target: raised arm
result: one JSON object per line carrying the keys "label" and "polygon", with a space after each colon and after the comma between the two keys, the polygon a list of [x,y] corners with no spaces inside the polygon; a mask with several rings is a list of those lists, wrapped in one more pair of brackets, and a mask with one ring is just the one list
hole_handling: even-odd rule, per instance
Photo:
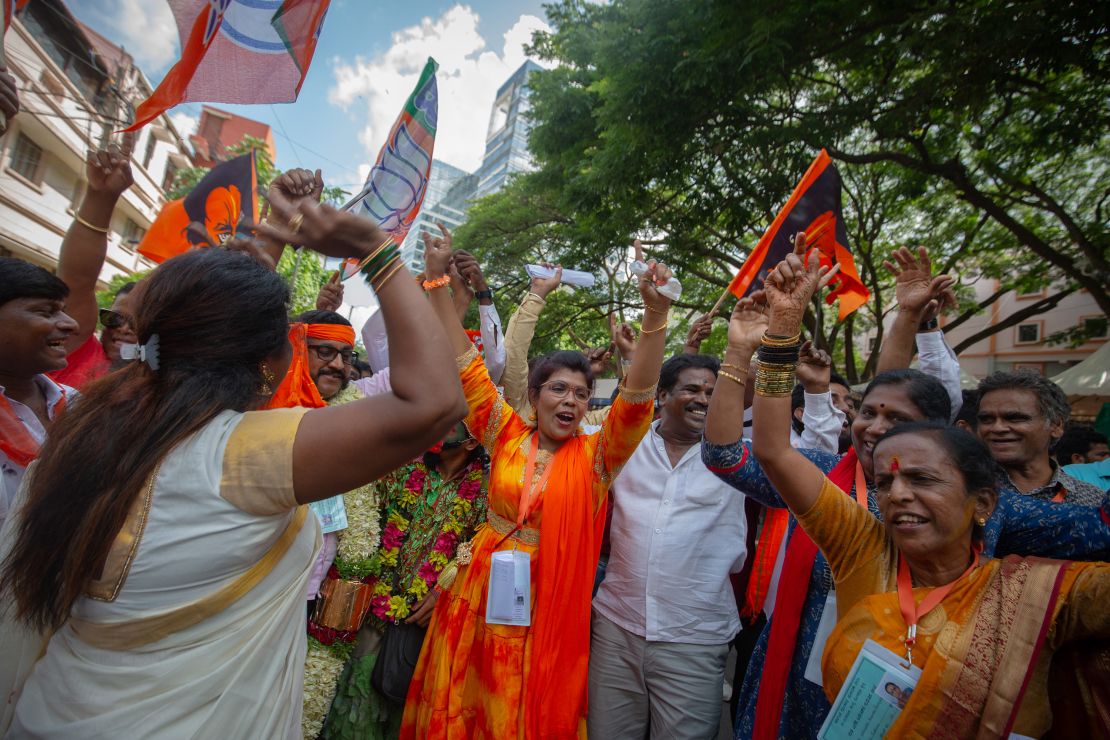
{"label": "raised arm", "polygon": [[506,363],[501,379],[506,401],[515,409],[522,410],[527,404],[527,386],[529,351],[538,319],[546,304],[547,296],[560,285],[562,274],[561,267],[556,266],[554,275],[549,279],[532,278],[530,292],[526,294],[521,304],[510,318],[505,335],[505,349]]}
{"label": "raised arm", "polygon": [[503,334],[500,317],[492,298],[492,293],[477,259],[469,253],[460,250],[455,252],[455,263],[460,274],[473,291],[474,296],[478,302],[479,324],[483,347],[484,360],[492,380],[495,384],[500,382],[506,365],[505,340]]}
{"label": "raised arm", "polygon": [[845,418],[845,414],[833,406],[830,389],[832,360],[828,352],[816,347],[809,341],[802,345],[797,370],[797,381],[803,386],[804,402],[802,422],[803,427],[797,447],[825,450],[832,453],[839,453],[839,439]]}
{"label": "raised arm", "polygon": [[924,247],[918,247],[916,255],[904,246],[892,253],[892,260],[883,261],[884,267],[895,276],[898,310],[893,324],[883,341],[877,366],[877,372],[893,369],[907,368],[912,361],[915,347],[915,338],[922,321],[929,316],[935,316],[940,307],[952,299],[951,287],[956,280],[946,275],[933,276],[931,262]]}
{"label": "raised arm", "polygon": [[74,220],[61,243],[57,273],[70,289],[65,311],[78,322],[79,330],[69,336],[66,343],[67,353],[76,350],[96,331],[98,312],[95,292],[100,273],[106,258],[112,214],[120,197],[133,183],[130,160],[134,139],[133,132],[123,135],[122,145],[111,144],[106,150],[88,151],[86,165],[86,192]]}
{"label": "raised arm", "polygon": [[[624,388],[631,392],[654,388],[658,381],[663,359],[671,300],[660,293],[657,288],[666,284],[672,274],[669,268],[653,260],[648,263],[648,270],[639,280],[640,291],[643,299],[645,312],[641,324],[640,336],[632,362],[626,371]],[[637,260],[642,260],[642,247],[638,239],[633,242]]]}
{"label": "raised arm", "polygon": [[729,321],[726,350],[710,402],[704,435],[706,441],[713,445],[732,446],[741,445],[745,404],[745,391],[752,358],[768,325],[767,305],[763,291],[757,291],[753,296],[744,298],[736,303]]}
{"label": "raised arm", "polygon": [[806,307],[822,281],[828,278],[815,249],[805,261],[805,235],[800,233],[795,236],[795,250],[769,274],[765,283],[765,291],[770,313],[767,331],[759,351],[760,366],[756,377],[753,407],[753,449],[768,478],[795,515],[807,513],[817,501],[825,481],[823,472],[790,445],[791,413],[790,393],[794,385],[794,367],[798,360],[800,327]]}
{"label": "raised arm", "polygon": [[[282,202],[296,208],[302,200],[314,204],[319,203],[324,186],[320,169],[314,172],[299,167],[283,172],[271,182],[266,198],[268,203],[272,203],[276,195]],[[264,250],[277,266],[285,247],[285,242],[265,231],[259,231],[259,237],[264,246]],[[286,229],[289,225],[280,211],[270,208],[267,212],[264,220],[281,229]]]}
{"label": "raised arm", "polygon": [[386,235],[370,220],[304,199],[295,207],[279,193],[272,193],[271,207],[291,229],[263,223],[258,229],[268,237],[286,243],[308,246],[328,256],[363,259],[374,256],[364,272],[379,298],[390,343],[391,391],[339,406],[315,409],[306,413],[298,428],[293,451],[293,479],[297,501],[307,503],[357,488],[395,469],[439,441],[465,415],[466,407],[453,357],[458,354],[392,245],[379,252]]}

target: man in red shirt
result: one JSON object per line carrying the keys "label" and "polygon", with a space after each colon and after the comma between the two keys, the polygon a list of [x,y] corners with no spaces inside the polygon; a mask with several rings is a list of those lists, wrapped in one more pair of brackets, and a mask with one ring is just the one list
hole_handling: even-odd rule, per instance
{"label": "man in red shirt", "polygon": [[[132,284],[125,285],[117,294],[111,308],[99,310],[96,299],[96,286],[107,252],[109,230],[114,209],[120,197],[133,183],[130,160],[134,137],[125,133],[121,146],[112,143],[107,149],[89,153],[86,165],[87,190],[62,243],[57,273],[69,288],[67,311],[80,327],[66,341],[67,367],[49,374],[54,381],[78,388],[108,372],[120,359],[120,344],[137,342],[133,326],[134,309],[130,304]],[[99,318],[104,327],[98,338],[95,334]]]}

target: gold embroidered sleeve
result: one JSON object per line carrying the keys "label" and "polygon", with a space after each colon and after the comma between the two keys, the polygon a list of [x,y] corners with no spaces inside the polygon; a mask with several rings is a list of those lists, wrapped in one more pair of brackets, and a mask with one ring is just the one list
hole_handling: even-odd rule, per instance
{"label": "gold embroidered sleeve", "polygon": [[656,394],[657,386],[654,385],[646,389],[640,390],[631,390],[621,387],[619,393],[624,400],[631,404],[640,404],[650,400],[654,400]]}
{"label": "gold embroidered sleeve", "polygon": [[464,353],[456,358],[457,368],[460,372],[466,370],[479,354],[477,347],[471,344],[471,347]]}
{"label": "gold embroidered sleeve", "polygon": [[261,516],[278,514],[297,507],[293,486],[293,446],[298,426],[308,408],[292,408],[247,412],[232,433],[225,448],[220,488],[221,497],[241,510]]}
{"label": "gold embroidered sleeve", "polygon": [[641,391],[621,389],[602,425],[598,447],[595,457],[595,472],[606,488],[617,475],[645,434],[652,419],[655,395],[653,387]]}

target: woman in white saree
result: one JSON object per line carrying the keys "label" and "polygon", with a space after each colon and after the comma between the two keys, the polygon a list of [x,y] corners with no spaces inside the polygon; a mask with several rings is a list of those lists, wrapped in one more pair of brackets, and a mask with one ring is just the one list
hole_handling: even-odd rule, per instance
{"label": "woman in white saree", "polygon": [[[0,605],[5,611],[0,628],[0,734],[15,738],[299,738],[305,647],[304,589],[320,538],[318,525],[304,504],[359,487],[399,466],[442,437],[466,411],[449,344],[419,289],[398,261],[371,263],[365,274],[379,295],[390,339],[392,392],[333,408],[257,411],[289,364],[286,321],[287,290],[281,278],[244,254],[214,249],[186,253],[163,264],[140,288],[137,332],[146,357],[88,387],[81,402],[56,426],[29,474],[1,536]],[[274,197],[271,219],[296,227],[259,227],[271,236],[337,257],[371,258],[386,236],[367,220],[306,201],[296,204]]]}

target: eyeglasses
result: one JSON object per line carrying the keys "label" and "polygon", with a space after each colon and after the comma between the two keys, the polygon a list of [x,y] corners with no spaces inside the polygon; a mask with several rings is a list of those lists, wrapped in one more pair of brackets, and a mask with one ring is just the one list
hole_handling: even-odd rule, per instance
{"label": "eyeglasses", "polygon": [[333,361],[337,355],[341,356],[343,364],[351,366],[357,357],[357,353],[353,350],[340,350],[330,345],[318,344],[309,344],[308,349],[312,351],[323,363],[329,363]]}
{"label": "eyeglasses", "polygon": [[562,399],[572,392],[576,401],[580,403],[588,403],[592,395],[591,391],[587,388],[583,386],[573,385],[560,381],[549,381],[540,385],[540,389],[546,387],[556,399]]}
{"label": "eyeglasses", "polygon": [[130,316],[108,309],[99,309],[99,319],[102,325],[108,329],[117,329],[125,326],[134,329],[134,321]]}

